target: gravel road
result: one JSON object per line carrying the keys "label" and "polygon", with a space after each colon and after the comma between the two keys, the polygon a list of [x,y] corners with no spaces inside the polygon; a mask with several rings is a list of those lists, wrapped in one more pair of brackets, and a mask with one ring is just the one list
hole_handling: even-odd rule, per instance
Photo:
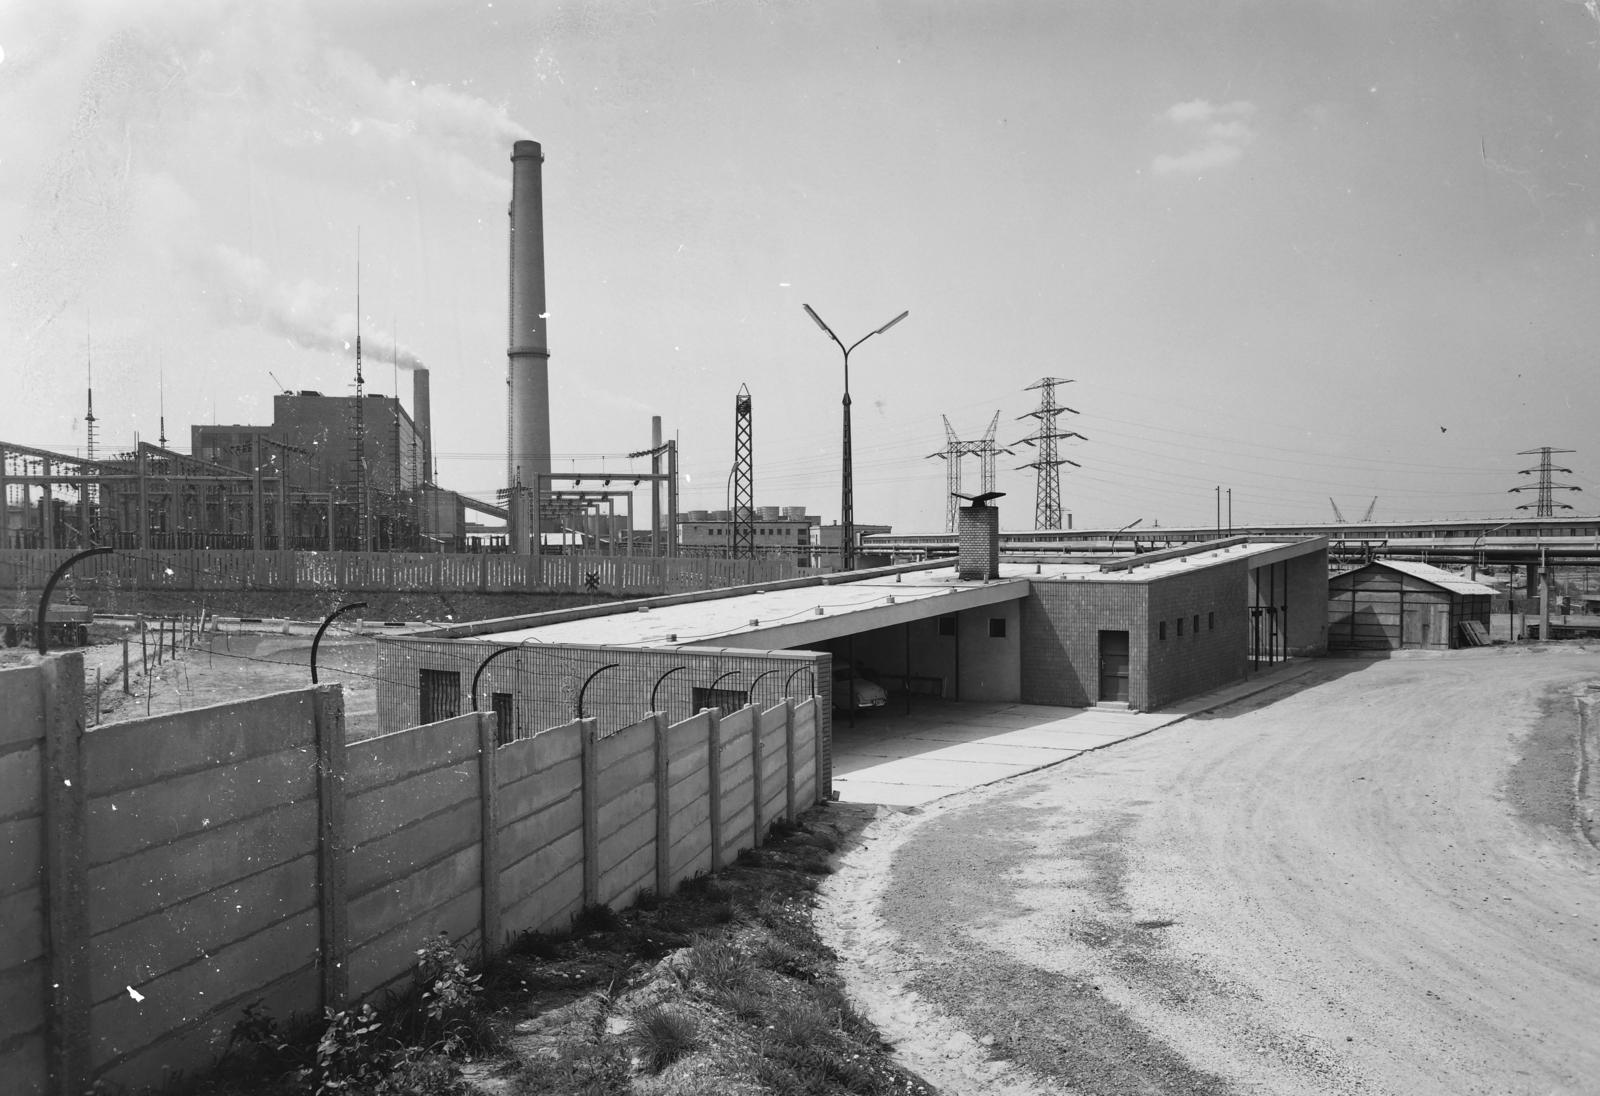
{"label": "gravel road", "polygon": [[1600,654],[1563,647],[1472,651],[1384,661],[1331,661],[1290,685],[1050,769],[875,822],[831,882],[821,916],[862,1001],[912,1065],[948,1092],[1541,1094],[1600,1093],[1600,853],[1582,836],[1576,803],[1580,756],[1575,696],[1600,685]]}

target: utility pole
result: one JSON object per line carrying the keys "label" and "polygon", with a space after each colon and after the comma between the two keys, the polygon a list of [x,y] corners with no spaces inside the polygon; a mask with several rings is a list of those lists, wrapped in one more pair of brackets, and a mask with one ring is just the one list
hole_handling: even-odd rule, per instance
{"label": "utility pole", "polygon": [[747,387],[742,385],[736,397],[735,410],[735,451],[733,473],[733,498],[731,558],[755,558],[755,544],[753,494],[753,424],[752,399]]}
{"label": "utility pole", "polygon": [[1579,486],[1554,482],[1554,473],[1572,474],[1572,469],[1554,466],[1551,459],[1554,453],[1571,453],[1576,451],[1549,447],[1542,447],[1534,450],[1520,451],[1518,455],[1538,455],[1541,461],[1536,467],[1522,470],[1518,474],[1527,475],[1538,473],[1538,485],[1524,485],[1509,489],[1507,493],[1517,493],[1537,489],[1537,503],[1516,506],[1518,510],[1536,509],[1536,518],[1553,517],[1555,509],[1572,510],[1573,506],[1553,502],[1554,490],[1582,491]]}
{"label": "utility pole", "polygon": [[[651,556],[664,556],[665,552],[662,537],[661,485],[659,480],[653,479],[651,483]],[[651,457],[651,474],[658,477],[661,472],[662,436],[661,416],[652,416]]]}
{"label": "utility pole", "polygon": [[1035,528],[1039,530],[1062,529],[1062,514],[1059,485],[1059,467],[1063,464],[1081,467],[1078,463],[1057,456],[1057,440],[1075,437],[1086,441],[1083,435],[1070,431],[1058,431],[1056,419],[1064,412],[1079,414],[1076,410],[1057,403],[1054,386],[1073,382],[1067,379],[1046,377],[1026,387],[1025,391],[1041,390],[1040,407],[1018,418],[1038,418],[1039,426],[1035,433],[1015,443],[1036,447],[1038,455],[1034,461],[1024,465],[1020,469],[1035,468],[1037,475]]}
{"label": "utility pole", "polygon": [[364,380],[362,370],[361,312],[360,289],[360,233],[358,227],[355,293],[356,300],[355,377],[355,404],[351,435],[355,505],[355,532],[358,551],[369,551],[369,539],[367,533],[367,482],[365,462],[364,396]]}
{"label": "utility pole", "polygon": [[995,441],[1000,412],[996,411],[983,437],[978,441],[963,440],[958,437],[946,416],[942,416],[946,435],[946,449],[929,455],[927,459],[942,459],[946,461],[946,474],[947,532],[956,533],[960,506],[958,496],[962,494],[963,458],[969,454],[979,457],[982,494],[994,492],[997,453],[1013,454],[1013,450],[1000,448]]}

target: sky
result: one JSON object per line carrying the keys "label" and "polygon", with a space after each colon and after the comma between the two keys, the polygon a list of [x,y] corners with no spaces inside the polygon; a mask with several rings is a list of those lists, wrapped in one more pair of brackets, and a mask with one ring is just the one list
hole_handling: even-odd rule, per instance
{"label": "sky", "polygon": [[508,157],[516,139],[543,143],[553,440],[558,468],[623,470],[659,414],[682,450],[683,509],[725,507],[739,386],[754,396],[756,501],[839,517],[840,353],[801,311],[808,302],[849,342],[907,309],[908,319],[852,355],[857,520],[911,532],[943,529],[945,425],[976,440],[998,411],[1003,527],[1032,528],[1035,492],[1030,383],[1066,377],[1063,457],[1061,499],[1077,527],[1210,524],[1222,486],[1238,523],[1328,520],[1332,508],[1392,520],[1509,514],[1536,446],[1566,447],[1576,513],[1600,513],[1600,445],[1591,444],[1600,328],[1600,6],[1563,0],[1511,4],[1252,2],[555,2],[132,0],[0,0],[0,439],[46,448],[82,449],[86,362],[91,359],[102,449],[157,438],[163,402],[167,436],[186,449],[190,423],[268,423],[278,388],[350,391],[358,243],[368,390],[411,397],[401,360],[430,367],[440,483],[486,499],[504,482]]}

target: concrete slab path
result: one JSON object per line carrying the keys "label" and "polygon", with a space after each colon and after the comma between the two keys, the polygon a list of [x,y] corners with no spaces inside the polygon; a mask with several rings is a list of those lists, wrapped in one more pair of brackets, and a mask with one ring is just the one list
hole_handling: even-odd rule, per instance
{"label": "concrete slab path", "polygon": [[841,801],[912,806],[1064,761],[1085,752],[1130,739],[1244,698],[1299,676],[1312,668],[1312,660],[1295,659],[1272,670],[1251,674],[1245,681],[1152,714],[1105,708],[1080,709],[1020,704],[969,702],[916,698],[909,716],[893,701],[883,712],[858,716],[856,728],[849,728],[841,713],[835,713],[833,748],[833,785]]}

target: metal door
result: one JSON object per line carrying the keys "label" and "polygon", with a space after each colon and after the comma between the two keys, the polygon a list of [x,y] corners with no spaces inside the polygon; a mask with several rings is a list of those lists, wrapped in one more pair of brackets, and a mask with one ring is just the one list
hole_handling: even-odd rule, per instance
{"label": "metal door", "polygon": [[1125,631],[1099,631],[1099,701],[1127,702],[1129,697],[1129,672],[1130,656],[1129,633]]}

